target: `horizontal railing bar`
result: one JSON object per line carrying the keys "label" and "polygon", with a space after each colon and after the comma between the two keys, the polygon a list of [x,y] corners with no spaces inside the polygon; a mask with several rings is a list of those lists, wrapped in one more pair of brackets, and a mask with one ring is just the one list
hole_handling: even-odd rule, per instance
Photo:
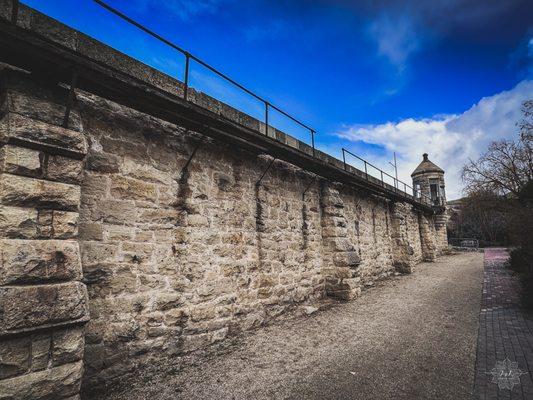
{"label": "horizontal railing bar", "polygon": [[[186,63],[190,58],[253,97],[265,104],[266,108],[266,125],[268,125],[268,108],[270,107],[304,128],[310,131],[312,136],[312,145],[314,153],[314,138],[315,130],[268,101],[261,97],[204,61],[172,42],[129,17],[120,11],[114,8],[101,0],[92,0],[105,9],[138,28],[149,35],[183,54],[186,58]],[[417,201],[417,193],[421,197],[427,198],[431,202],[431,198],[425,194],[419,191],[416,193],[413,187],[398,179],[369,162],[346,149],[342,148],[343,154],[345,152],[365,163],[365,173],[368,177],[369,175],[366,169],[367,165],[375,169],[381,173],[393,179],[393,183],[400,183],[407,187],[413,191],[412,197]],[[188,78],[185,83],[187,91],[188,83]],[[186,68],[186,74],[188,74],[188,68]],[[400,189],[395,187],[395,191]],[[382,183],[385,184],[382,177]],[[404,193],[408,194],[405,190]]]}
{"label": "horizontal railing bar", "polygon": [[346,149],[344,149],[347,153],[366,163],[367,164],[376,169],[379,171],[381,171],[382,170],[371,163],[367,161],[353,153]]}
{"label": "horizontal railing bar", "polygon": [[[402,184],[406,187],[410,189],[414,192],[414,188],[411,186],[382,170],[366,160],[360,157],[348,150],[344,148],[342,148],[343,156],[344,158],[344,153],[347,153],[358,159],[368,165],[374,168],[381,173],[393,179],[393,181]],[[417,192],[421,195],[420,196],[425,198],[431,201],[431,198],[425,194],[421,192]],[[408,194],[414,197],[414,194],[410,194],[406,191],[404,189],[403,193]],[[396,187],[394,188],[400,191],[401,191],[401,189]],[[346,164],[346,161],[343,162]],[[369,174],[365,172],[367,175]],[[381,182],[385,183],[384,181]]]}
{"label": "horizontal railing bar", "polygon": [[306,129],[314,130],[308,126],[274,105],[270,104],[267,100],[256,94],[249,89],[234,80],[227,75],[221,72],[206,62],[175,44],[129,17],[120,11],[112,7],[101,0],[92,0],[112,13],[121,18],[140,29],[151,36],[164,43],[205,67],[245,92],[258,100],[267,104],[272,108],[286,116]]}
{"label": "horizontal railing bar", "polygon": [[295,118],[288,114],[284,111],[275,106],[276,105],[269,104],[271,108],[272,108],[289,118],[303,127],[311,131],[314,131],[316,134],[316,131],[312,128],[303,123]]}
{"label": "horizontal railing bar", "polygon": [[[369,165],[379,171],[393,179],[395,180],[397,179],[393,176],[382,170],[376,166],[360,157],[349,151],[345,149],[344,149],[347,153],[355,157]],[[398,182],[402,182],[400,181],[398,180]]]}
{"label": "horizontal railing bar", "polygon": [[272,108],[272,105],[267,101],[254,93],[228,76],[221,72],[216,69],[207,63],[195,56],[190,55],[191,59],[195,60],[197,62],[218,75],[239,88],[245,92],[249,94],[258,100],[264,103],[269,104]]}
{"label": "horizontal railing bar", "polygon": [[166,39],[160,35],[150,30],[121,12],[104,2],[100,0],[92,0],[112,13],[116,15],[142,30],[146,33],[168,45],[174,49],[179,51],[185,55],[189,55],[192,59],[193,56],[185,50]]}

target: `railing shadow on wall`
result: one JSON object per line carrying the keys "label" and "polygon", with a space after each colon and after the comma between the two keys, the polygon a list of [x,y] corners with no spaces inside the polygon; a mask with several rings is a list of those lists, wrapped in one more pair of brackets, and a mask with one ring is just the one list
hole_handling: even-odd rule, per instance
{"label": "railing shadow on wall", "polygon": [[[207,69],[229,83],[260,102],[264,105],[264,114],[265,134],[269,136],[269,127],[274,128],[269,120],[270,111],[275,111],[287,118],[305,130],[309,132],[313,157],[317,158],[315,143],[316,130],[309,126],[239,83],[198,57],[153,31],[101,0],[93,0],[96,4],[164,44],[184,55],[183,100],[193,102],[189,95],[189,89],[194,89],[190,84],[190,75],[192,61]],[[431,198],[389,174],[362,158],[347,150],[342,147],[343,163],[345,171],[364,178],[370,182],[402,196],[408,197],[423,205],[429,206],[433,204]],[[364,172],[348,163],[345,158],[347,154],[362,162],[364,166]],[[14,0],[12,11],[12,23],[16,24],[20,1]],[[274,136],[274,140],[279,140]]]}

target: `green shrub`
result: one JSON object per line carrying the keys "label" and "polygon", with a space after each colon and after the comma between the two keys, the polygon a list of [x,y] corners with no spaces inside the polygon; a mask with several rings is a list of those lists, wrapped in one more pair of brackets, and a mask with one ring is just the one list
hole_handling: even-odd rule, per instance
{"label": "green shrub", "polygon": [[533,310],[533,251],[529,249],[518,248],[511,251],[510,258],[509,268],[517,273],[521,283],[522,289],[521,298],[522,296],[522,305],[527,308]]}

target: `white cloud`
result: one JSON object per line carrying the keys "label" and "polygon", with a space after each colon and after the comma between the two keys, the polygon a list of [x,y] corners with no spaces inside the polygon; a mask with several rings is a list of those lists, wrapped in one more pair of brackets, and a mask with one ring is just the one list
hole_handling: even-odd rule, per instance
{"label": "white cloud", "polygon": [[422,159],[422,153],[427,152],[431,160],[445,170],[448,199],[453,199],[462,196],[462,185],[460,177],[461,168],[469,158],[475,159],[487,148],[489,143],[495,140],[516,138],[518,130],[515,124],[521,120],[521,105],[525,99],[533,99],[533,80],[524,80],[510,90],[482,99],[468,110],[461,114],[453,115],[439,115],[426,119],[406,119],[399,122],[391,122],[375,125],[357,125],[345,127],[336,135],[354,142],[363,142],[383,146],[386,150],[382,155],[366,157],[372,162],[385,169],[393,151],[398,154],[399,178],[407,183],[411,182],[410,174]]}
{"label": "white cloud", "polygon": [[371,37],[376,41],[378,54],[384,57],[396,68],[399,74],[405,69],[408,57],[420,47],[420,35],[416,31],[413,19],[407,16],[397,16],[381,15],[370,24],[369,31]]}

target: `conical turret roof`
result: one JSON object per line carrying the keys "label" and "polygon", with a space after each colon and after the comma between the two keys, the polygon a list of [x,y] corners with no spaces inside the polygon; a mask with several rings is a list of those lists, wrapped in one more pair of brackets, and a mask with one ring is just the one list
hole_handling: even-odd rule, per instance
{"label": "conical turret roof", "polygon": [[428,154],[424,152],[423,156],[423,160],[414,171],[411,175],[411,177],[418,175],[427,173],[436,172],[444,174],[444,170],[443,170],[428,159]]}

